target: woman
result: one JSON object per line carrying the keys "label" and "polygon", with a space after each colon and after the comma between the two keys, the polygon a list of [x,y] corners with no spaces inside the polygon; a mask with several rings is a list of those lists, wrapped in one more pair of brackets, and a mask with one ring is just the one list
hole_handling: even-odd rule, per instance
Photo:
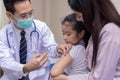
{"label": "woman", "polygon": [[86,25],[86,29],[91,33],[91,37],[88,44],[87,49],[87,56],[88,66],[91,70],[90,73],[86,74],[84,74],[72,75],[68,77],[68,80],[120,80],[120,36],[116,36],[119,34],[120,34],[120,16],[113,5],[110,0],[68,0],[69,5],[74,12],[79,16],[79,13],[82,13],[83,17],[83,19]]}

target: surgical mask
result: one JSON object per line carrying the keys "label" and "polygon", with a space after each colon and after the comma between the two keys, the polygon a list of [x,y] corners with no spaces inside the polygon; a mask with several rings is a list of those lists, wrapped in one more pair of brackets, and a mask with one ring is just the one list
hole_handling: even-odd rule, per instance
{"label": "surgical mask", "polygon": [[33,15],[31,18],[20,20],[22,19],[18,19],[15,17],[17,20],[17,26],[20,28],[24,28],[25,29],[31,27],[33,20]]}

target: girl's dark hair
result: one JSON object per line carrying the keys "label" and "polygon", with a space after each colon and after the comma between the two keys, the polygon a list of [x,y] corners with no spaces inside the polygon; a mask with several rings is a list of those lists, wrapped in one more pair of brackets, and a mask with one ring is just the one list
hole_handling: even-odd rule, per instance
{"label": "girl's dark hair", "polygon": [[76,15],[77,14],[74,13],[70,14],[64,18],[63,22],[62,20],[62,25],[64,25],[67,21],[69,24],[71,28],[72,26],[72,29],[76,31],[78,35],[82,30],[85,30],[85,34],[83,38],[83,40],[85,43],[85,48],[87,46],[89,37],[88,32],[85,28],[85,26],[84,22],[80,21],[77,21],[76,19]]}
{"label": "girl's dark hair", "polygon": [[[21,2],[28,1],[26,0],[3,0],[6,11],[8,11],[12,13],[13,15],[15,11],[16,11],[14,5],[16,2]],[[30,2],[31,4],[31,0],[28,0]]]}
{"label": "girl's dark hair", "polygon": [[96,66],[96,62],[99,43],[101,39],[100,36],[100,32],[102,28],[103,28],[106,23],[111,22],[115,23],[116,25],[120,26],[120,16],[114,6],[111,2],[110,0],[68,0],[68,3],[70,7],[74,10],[78,12],[81,12],[83,14],[83,18],[86,25],[87,30],[91,33],[93,42],[93,50],[92,63],[92,67],[95,67]]}

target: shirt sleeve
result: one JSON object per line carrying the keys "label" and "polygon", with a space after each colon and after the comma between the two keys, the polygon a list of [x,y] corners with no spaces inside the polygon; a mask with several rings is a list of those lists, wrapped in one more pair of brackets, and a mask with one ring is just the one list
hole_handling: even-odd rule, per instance
{"label": "shirt sleeve", "polygon": [[90,80],[88,78],[89,74],[76,74],[68,76],[67,80]]}
{"label": "shirt sleeve", "polygon": [[75,45],[74,47],[73,45],[69,53],[72,58],[73,59],[77,59],[79,55],[79,59],[81,59],[81,60],[85,58],[85,50],[84,46],[80,45]]}
{"label": "shirt sleeve", "polygon": [[[112,28],[117,26],[110,27],[112,26],[110,25],[105,26],[107,27],[106,29],[101,32],[101,40],[99,46],[97,59],[97,63],[94,69],[92,69],[90,73],[86,74],[72,75],[68,77],[68,80],[73,80],[71,79],[80,80],[113,80],[116,70],[117,65],[119,61],[120,56],[119,52],[120,54],[120,49],[119,45],[120,37],[117,36],[116,38],[117,33],[118,34],[119,31],[120,33],[119,29],[114,28]],[[109,31],[108,29],[109,27]],[[110,29],[111,28],[111,31]]]}
{"label": "shirt sleeve", "polygon": [[48,56],[53,57],[58,57],[59,55],[56,48],[57,44],[54,38],[54,36],[52,32],[48,26],[43,22],[40,23],[43,24],[39,26],[40,33],[42,34],[42,44],[44,49],[49,53]]}

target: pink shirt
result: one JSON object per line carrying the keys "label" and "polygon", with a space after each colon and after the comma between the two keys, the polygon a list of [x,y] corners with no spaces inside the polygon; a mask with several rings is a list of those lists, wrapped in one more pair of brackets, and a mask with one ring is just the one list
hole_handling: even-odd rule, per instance
{"label": "pink shirt", "polygon": [[[68,80],[113,80],[114,77],[120,77],[120,28],[116,25],[113,23],[109,23],[105,25],[103,29],[102,29],[100,34],[101,40],[99,46],[98,52],[97,63],[95,68],[91,70],[91,72],[87,74],[84,74],[72,75],[68,77]],[[93,50],[93,46],[92,39],[90,39],[89,42],[88,46],[86,52],[87,50],[87,55],[88,67],[91,69],[92,54]]]}

